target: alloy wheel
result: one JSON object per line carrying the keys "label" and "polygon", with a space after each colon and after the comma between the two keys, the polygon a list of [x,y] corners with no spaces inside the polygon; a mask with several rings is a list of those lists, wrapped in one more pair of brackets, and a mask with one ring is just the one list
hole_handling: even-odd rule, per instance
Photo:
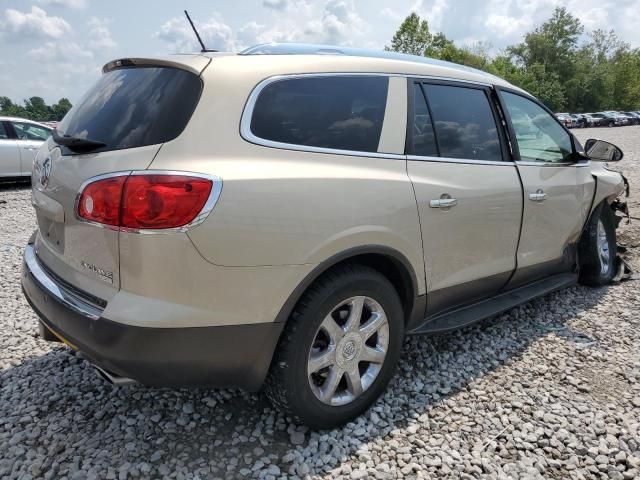
{"label": "alloy wheel", "polygon": [[334,307],[322,322],[315,335],[308,358],[307,373],[310,386],[317,399],[327,405],[336,406],[349,404],[361,396],[374,382],[383,366],[389,346],[389,324],[382,306],[372,298],[364,296],[357,296],[345,300]]}
{"label": "alloy wheel", "polygon": [[601,220],[598,220],[597,231],[597,248],[600,261],[601,271],[602,274],[606,274],[608,273],[611,260],[611,254],[608,240],[606,231],[603,224]]}

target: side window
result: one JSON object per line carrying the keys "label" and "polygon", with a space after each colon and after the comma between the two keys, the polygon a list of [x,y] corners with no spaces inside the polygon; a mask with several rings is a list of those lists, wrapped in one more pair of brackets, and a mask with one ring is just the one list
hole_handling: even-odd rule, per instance
{"label": "side window", "polygon": [[506,92],[501,92],[514,129],[521,159],[525,161],[533,161],[553,163],[562,163],[571,161],[572,145],[570,136],[547,111],[534,102],[522,96]]}
{"label": "side window", "polygon": [[9,137],[3,122],[1,120],[0,123],[0,140],[5,140],[9,138]]}
{"label": "side window", "polygon": [[388,83],[388,78],[383,76],[319,76],[317,77],[295,78],[276,81],[266,86],[261,92],[255,104],[250,126],[252,134],[263,139],[288,144],[365,152],[377,152],[386,106]]}
{"label": "side window", "polygon": [[484,90],[480,89],[444,85],[424,84],[427,97],[433,118],[440,154],[443,157],[478,160],[503,161],[500,140],[495,121],[488,98]]}
{"label": "side window", "polygon": [[11,122],[14,128],[19,139],[24,140],[45,141],[52,133],[47,129],[33,124],[17,122]]}
{"label": "side window", "polygon": [[412,124],[413,132],[412,136],[413,140],[413,154],[420,156],[438,156],[438,152],[431,118],[421,86],[415,82],[413,92],[414,105],[413,114],[413,122]]}

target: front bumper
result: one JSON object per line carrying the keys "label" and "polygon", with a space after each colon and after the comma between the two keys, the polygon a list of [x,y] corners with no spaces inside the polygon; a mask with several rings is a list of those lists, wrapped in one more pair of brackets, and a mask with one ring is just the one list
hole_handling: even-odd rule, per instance
{"label": "front bumper", "polygon": [[115,322],[103,317],[101,308],[87,301],[59,281],[41,265],[31,241],[26,247],[23,264],[22,287],[25,296],[45,327],[101,368],[149,386],[211,386],[224,387],[235,386],[254,392],[261,387],[267,372],[284,323],[279,322],[208,327],[165,328],[138,327]]}

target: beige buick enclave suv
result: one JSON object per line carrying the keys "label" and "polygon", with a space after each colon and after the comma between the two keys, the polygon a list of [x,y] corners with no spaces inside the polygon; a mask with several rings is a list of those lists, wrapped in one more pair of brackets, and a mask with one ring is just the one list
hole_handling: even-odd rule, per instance
{"label": "beige buick enclave suv", "polygon": [[340,425],[364,411],[381,394],[392,377],[406,334],[442,332],[458,328],[578,281],[592,286],[608,283],[616,272],[616,209],[623,209],[624,177],[591,160],[614,161],[623,157],[618,147],[595,139],[582,146],[537,99],[500,79],[469,68],[425,58],[391,53],[298,44],[267,44],[237,54],[217,53],[122,59],[106,64],[100,79],[64,119],[37,155],[32,181],[38,228],[26,247],[22,283],[26,297],[40,317],[42,337],[68,343],[114,383],[137,382],[149,386],[230,385],[265,392],[277,406],[315,429]]}

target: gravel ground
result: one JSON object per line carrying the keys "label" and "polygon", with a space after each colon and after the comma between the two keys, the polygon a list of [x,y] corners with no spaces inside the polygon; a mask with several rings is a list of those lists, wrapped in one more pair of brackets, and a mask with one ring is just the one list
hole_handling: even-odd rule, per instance
{"label": "gravel ground", "polygon": [[[233,390],[169,390],[131,386],[115,388],[98,379],[90,367],[65,347],[45,342],[36,335],[36,317],[20,294],[19,278],[22,249],[35,226],[28,188],[3,187],[0,191],[1,258],[0,269],[0,478],[8,478],[188,478],[242,477],[268,479],[291,476],[319,478],[605,478],[614,480],[640,478],[640,292],[634,280],[598,290],[577,286],[542,298],[459,332],[431,338],[413,337],[406,340],[403,360],[393,383],[373,409],[342,429],[316,433],[292,425],[260,396]],[[640,127],[576,131],[581,140],[593,136],[613,141],[625,150],[626,158],[619,164],[634,185],[640,185]],[[640,220],[622,228],[621,241],[628,243],[630,261],[640,270]],[[638,217],[640,194],[632,188],[631,207]]]}

